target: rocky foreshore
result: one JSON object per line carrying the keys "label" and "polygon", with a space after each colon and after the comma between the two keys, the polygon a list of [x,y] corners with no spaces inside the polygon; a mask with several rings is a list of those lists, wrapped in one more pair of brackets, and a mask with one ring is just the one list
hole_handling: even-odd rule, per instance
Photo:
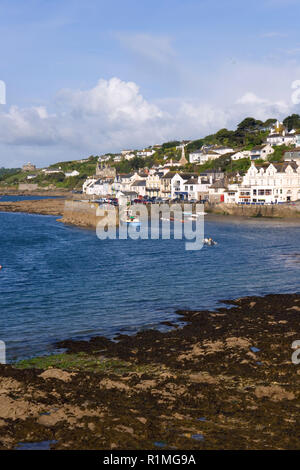
{"label": "rocky foreshore", "polygon": [[152,330],[142,331],[133,336],[119,335],[114,342],[104,337],[93,338],[89,341],[64,341],[56,346],[67,349],[65,353],[21,362],[15,365],[0,365],[0,449],[12,449],[24,442],[49,442],[49,447],[56,449],[300,449],[300,366],[292,363],[292,342],[300,339],[300,294],[287,294],[262,297],[249,297],[226,302],[219,309],[212,311],[177,311],[183,326],[167,323],[172,328],[167,332]]}
{"label": "rocky foreshore", "polygon": [[56,199],[43,199],[33,200],[13,201],[15,202],[7,201],[0,201],[0,211],[9,212],[23,212],[35,214],[48,215],[63,215],[64,211],[65,200],[58,198]]}
{"label": "rocky foreshore", "polygon": [[53,197],[68,197],[73,194],[72,193],[69,189],[59,188],[61,189],[55,189],[41,188],[33,190],[22,190],[14,188],[10,188],[0,187],[0,196],[41,196],[46,197],[44,196]]}

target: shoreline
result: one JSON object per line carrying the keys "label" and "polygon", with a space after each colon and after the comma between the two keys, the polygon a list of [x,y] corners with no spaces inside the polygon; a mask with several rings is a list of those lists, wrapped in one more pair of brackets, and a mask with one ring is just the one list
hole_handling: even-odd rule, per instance
{"label": "shoreline", "polygon": [[32,214],[43,215],[47,215],[62,216],[64,212],[65,199],[38,199],[36,200],[8,201],[0,201],[0,212],[19,212]]}
{"label": "shoreline", "polygon": [[51,190],[47,189],[31,190],[5,189],[0,187],[0,197],[3,196],[34,196],[65,197],[72,195],[72,191],[71,191],[67,189],[53,189]]}
{"label": "shoreline", "polygon": [[120,334],[113,341],[99,335],[87,341],[68,340],[57,343],[58,347],[68,349],[63,354],[34,358],[14,365],[0,366],[0,449],[12,449],[20,442],[57,441],[51,447],[58,449],[180,449],[298,449],[300,445],[296,422],[299,418],[300,378],[300,366],[293,365],[291,343],[299,338],[300,293],[269,295],[262,297],[248,297],[221,302],[228,305],[209,311],[197,311],[180,310],[176,312],[184,327],[168,322],[173,328],[165,333],[155,330],[140,331],[132,336]]}
{"label": "shoreline", "polygon": [[[97,205],[92,202],[63,198],[59,199],[45,199],[14,201],[0,201],[0,212],[20,212],[32,214],[44,215],[63,216],[58,221],[67,225],[75,226],[83,228],[94,229],[103,218],[96,215]],[[263,209],[267,211],[274,211],[270,214],[258,215],[252,211],[262,210],[261,208],[245,207],[231,207],[229,211],[224,213],[224,204],[213,207],[206,205],[204,209],[207,213],[205,220],[235,221],[256,220],[268,221],[272,220],[287,223],[291,223],[300,224],[300,213],[297,206],[293,206],[285,208],[280,207],[281,212],[281,216],[276,215],[277,208],[267,206]],[[114,218],[114,213],[110,215]]]}

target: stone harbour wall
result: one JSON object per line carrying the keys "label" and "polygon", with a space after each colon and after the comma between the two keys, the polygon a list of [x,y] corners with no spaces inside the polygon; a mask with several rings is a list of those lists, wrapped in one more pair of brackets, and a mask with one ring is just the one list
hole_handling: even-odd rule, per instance
{"label": "stone harbour wall", "polygon": [[103,215],[99,215],[99,204],[91,202],[82,200],[81,201],[71,200],[66,200],[65,203],[63,217],[59,220],[64,223],[69,224],[85,227],[95,228],[99,223],[103,222],[103,224],[109,223],[118,225],[119,218],[118,215],[118,208],[113,206],[106,206],[105,211],[103,211]]}
{"label": "stone harbour wall", "polygon": [[209,204],[205,207],[205,211],[211,213],[217,214],[238,216],[247,217],[253,217],[296,218],[300,218],[300,203],[293,204],[275,205],[241,205],[220,203],[218,204]]}

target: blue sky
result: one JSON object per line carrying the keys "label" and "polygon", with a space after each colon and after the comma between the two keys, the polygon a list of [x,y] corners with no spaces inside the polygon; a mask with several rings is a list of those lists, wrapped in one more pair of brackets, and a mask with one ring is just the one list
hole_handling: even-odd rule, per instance
{"label": "blue sky", "polygon": [[125,147],[136,148],[175,138],[197,138],[223,127],[233,128],[244,116],[251,115],[258,118],[283,117],[291,112],[299,112],[299,105],[292,101],[291,84],[300,78],[300,35],[299,30],[300,0],[254,0],[248,3],[232,0],[212,1],[204,0],[113,0],[109,2],[98,0],[0,0],[0,80],[5,81],[7,89],[6,105],[0,105],[0,166],[18,166],[28,160],[43,166],[61,159],[80,158],[86,155],[120,150]]}

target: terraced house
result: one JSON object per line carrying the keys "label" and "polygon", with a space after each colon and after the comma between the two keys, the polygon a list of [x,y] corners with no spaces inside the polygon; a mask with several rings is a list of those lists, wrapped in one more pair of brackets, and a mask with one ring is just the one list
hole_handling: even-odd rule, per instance
{"label": "terraced house", "polygon": [[275,163],[271,163],[268,167],[258,166],[253,162],[251,166],[243,178],[243,181],[237,193],[237,198],[236,202],[265,203],[277,203],[290,202],[300,200],[300,162],[290,161],[292,162]]}

